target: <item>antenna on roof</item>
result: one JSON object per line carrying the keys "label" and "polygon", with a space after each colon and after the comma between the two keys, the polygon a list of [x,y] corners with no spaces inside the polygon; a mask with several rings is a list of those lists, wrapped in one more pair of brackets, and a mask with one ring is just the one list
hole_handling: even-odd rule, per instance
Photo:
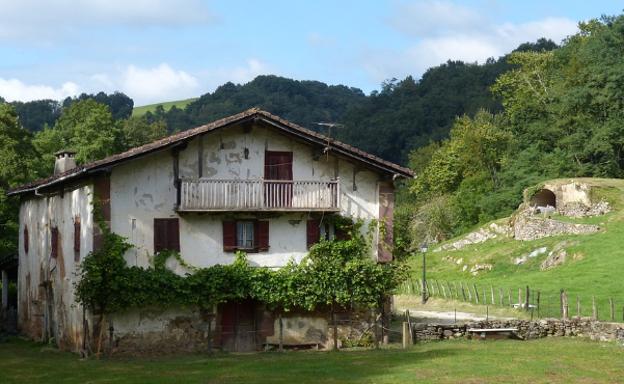
{"label": "antenna on roof", "polygon": [[327,127],[327,132],[326,137],[327,135],[327,143],[324,152],[328,155],[330,147],[331,133],[332,128],[336,127],[340,127],[344,126],[343,124],[332,122],[314,122],[315,124],[320,126]]}

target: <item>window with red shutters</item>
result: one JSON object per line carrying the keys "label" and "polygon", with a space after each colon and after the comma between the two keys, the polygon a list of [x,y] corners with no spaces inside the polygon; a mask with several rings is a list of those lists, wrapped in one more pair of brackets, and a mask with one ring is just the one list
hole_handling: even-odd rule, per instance
{"label": "window with red shutters", "polygon": [[247,220],[239,221],[222,221],[223,231],[223,250],[226,252],[233,252],[239,250],[243,250],[247,252],[260,252],[269,250],[269,221]]}
{"label": "window with red shutters", "polygon": [[155,218],[154,221],[154,254],[166,250],[176,251],[180,252],[179,218],[163,218],[165,219]]}
{"label": "window with red shutters", "polygon": [[29,227],[25,226],[23,232],[23,240],[24,250],[27,255],[29,251],[29,235],[28,228]]}
{"label": "window with red shutters", "polygon": [[256,246],[257,250],[261,252],[269,250],[269,221],[256,221],[256,232],[255,236],[256,242]]}
{"label": "window with red shutters", "polygon": [[312,219],[307,220],[306,229],[307,247],[308,249],[320,241],[321,230],[320,227],[320,220]]}
{"label": "window with red shutters", "polygon": [[80,258],[81,238],[81,222],[80,217],[75,217],[74,222],[74,260],[79,262]]}
{"label": "window with red shutters", "polygon": [[58,249],[59,245],[58,242],[59,236],[59,232],[57,227],[52,227],[51,230],[51,250],[50,257],[56,259],[58,256]]}
{"label": "window with red shutters", "polygon": [[236,221],[223,221],[222,226],[223,224],[223,250],[226,252],[232,252],[237,249],[236,244]]}

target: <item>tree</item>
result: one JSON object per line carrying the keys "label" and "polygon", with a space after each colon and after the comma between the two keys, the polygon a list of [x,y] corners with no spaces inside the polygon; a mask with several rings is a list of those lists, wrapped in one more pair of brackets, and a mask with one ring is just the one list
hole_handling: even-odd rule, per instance
{"label": "tree", "polygon": [[17,244],[19,223],[18,222],[19,201],[6,197],[6,192],[10,189],[28,181],[38,175],[39,156],[31,142],[31,134],[19,125],[17,114],[11,105],[4,103],[0,103],[0,157],[2,161],[0,168],[0,256],[13,255],[17,253]]}
{"label": "tree", "polygon": [[167,128],[164,121],[155,121],[151,123],[144,117],[131,117],[123,122],[122,130],[123,138],[123,144],[126,149],[142,145],[154,141],[167,135]]}
{"label": "tree", "polygon": [[68,149],[76,150],[76,162],[83,163],[103,158],[117,152],[122,149],[121,136],[121,130],[118,123],[114,121],[108,107],[93,100],[87,99],[73,104],[64,111],[54,127],[45,129],[37,134],[34,141],[36,147],[43,156],[49,171],[53,167],[54,161],[53,154],[59,150]]}

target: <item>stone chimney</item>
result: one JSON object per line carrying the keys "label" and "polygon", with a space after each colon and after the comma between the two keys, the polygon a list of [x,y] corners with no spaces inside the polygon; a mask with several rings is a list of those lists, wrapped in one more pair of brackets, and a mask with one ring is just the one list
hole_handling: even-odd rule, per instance
{"label": "stone chimney", "polygon": [[58,175],[76,167],[75,156],[76,152],[69,150],[62,150],[55,153],[55,158],[54,175]]}

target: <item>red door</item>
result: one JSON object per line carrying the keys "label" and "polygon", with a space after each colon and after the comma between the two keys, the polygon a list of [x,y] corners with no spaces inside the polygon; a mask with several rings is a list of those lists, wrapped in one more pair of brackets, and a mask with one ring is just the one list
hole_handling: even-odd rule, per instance
{"label": "red door", "polygon": [[256,309],[256,302],[249,300],[230,302],[224,303],[219,306],[219,310],[221,317],[220,327],[221,345],[224,350],[242,352],[255,351],[257,348],[257,335],[255,309]]}
{"label": "red door", "polygon": [[265,185],[265,206],[269,208],[282,208],[291,206],[293,191],[293,172],[292,168],[293,160],[293,152],[269,151],[265,151],[265,169],[264,173]]}

